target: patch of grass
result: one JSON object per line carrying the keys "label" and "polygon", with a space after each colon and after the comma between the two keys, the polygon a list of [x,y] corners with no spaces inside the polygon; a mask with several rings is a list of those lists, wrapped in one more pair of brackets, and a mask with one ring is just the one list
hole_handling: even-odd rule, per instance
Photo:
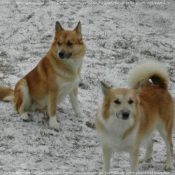
{"label": "patch of grass", "polygon": [[135,48],[133,38],[131,37],[127,38],[127,37],[122,36],[123,39],[121,40],[117,40],[114,44],[114,48],[121,48],[126,50],[132,48],[130,49],[134,49]]}
{"label": "patch of grass", "polygon": [[2,62],[0,62],[0,69],[3,74],[4,74],[4,79],[6,76],[7,75],[16,73],[15,72],[15,71],[14,67],[10,64],[5,64]]}
{"label": "patch of grass", "polygon": [[2,51],[1,50],[0,57],[7,57],[7,52],[6,51]]}
{"label": "patch of grass", "polygon": [[7,136],[5,137],[10,140],[14,139],[14,136],[9,135]]}
{"label": "patch of grass", "polygon": [[88,85],[85,83],[81,81],[79,84],[79,86],[80,88],[85,90],[90,89]]}
{"label": "patch of grass", "polygon": [[24,16],[24,18],[20,20],[20,22],[24,22],[30,20],[34,15],[34,13],[30,14],[28,16]]}
{"label": "patch of grass", "polygon": [[[1,85],[6,84],[7,84],[7,86],[11,87],[10,83],[8,81],[8,85],[7,82],[3,82],[5,78],[6,78],[10,75],[12,75],[16,74],[16,70],[13,63],[12,65],[10,62],[11,61],[5,60],[0,60],[0,79]],[[6,57],[6,52],[1,53],[3,52],[0,53],[4,55],[4,57]]]}
{"label": "patch of grass", "polygon": [[141,51],[141,54],[149,56],[156,57],[156,53],[154,53],[149,50],[145,50]]}
{"label": "patch of grass", "polygon": [[28,60],[28,58],[22,56],[17,59],[20,61],[20,62]]}
{"label": "patch of grass", "polygon": [[95,129],[95,123],[87,122],[86,121],[86,126],[92,129]]}

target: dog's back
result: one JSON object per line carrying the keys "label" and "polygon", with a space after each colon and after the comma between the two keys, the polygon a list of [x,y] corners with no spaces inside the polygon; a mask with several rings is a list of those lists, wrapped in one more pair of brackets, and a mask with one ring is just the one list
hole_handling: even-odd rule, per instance
{"label": "dog's back", "polygon": [[[140,120],[141,118],[140,126],[138,132],[138,136],[140,140],[146,136],[151,135],[156,128],[162,137],[166,144],[167,150],[167,157],[164,168],[166,170],[171,170],[173,167],[173,149],[172,134],[175,117],[174,106],[174,100],[171,95],[168,91],[168,85],[169,79],[167,71],[163,65],[157,62],[153,61],[148,61],[141,64],[136,67],[131,73],[129,80],[129,84],[131,88],[135,89],[139,92],[140,104]],[[151,154],[153,150],[153,141],[151,137],[147,141],[148,143],[145,156],[141,160],[140,162],[147,161],[151,159]]]}
{"label": "dog's back", "polygon": [[174,124],[175,117],[170,117],[174,115],[174,101],[171,95],[168,91],[168,86],[169,78],[168,73],[164,66],[161,64],[155,61],[148,61],[139,65],[134,69],[132,70],[128,81],[131,88],[137,89],[139,91],[140,104],[143,108],[146,114],[147,114],[146,118],[146,122],[140,127],[146,127],[150,123],[154,123],[154,120],[157,120],[158,116],[163,122],[165,122],[170,131],[173,126],[173,122]]}
{"label": "dog's back", "polygon": [[[168,137],[171,137],[175,118],[174,117],[174,101],[171,95],[168,91],[168,87],[169,79],[168,73],[165,67],[160,63],[156,61],[148,61],[143,63],[142,63],[135,67],[130,73],[129,79],[128,83],[132,89],[136,89],[136,91],[138,91],[140,102],[140,117],[141,121],[140,124],[140,128],[138,132],[140,137],[141,138],[149,135],[153,132],[156,127],[160,133],[164,130],[167,133]],[[168,142],[172,142],[171,140]]]}

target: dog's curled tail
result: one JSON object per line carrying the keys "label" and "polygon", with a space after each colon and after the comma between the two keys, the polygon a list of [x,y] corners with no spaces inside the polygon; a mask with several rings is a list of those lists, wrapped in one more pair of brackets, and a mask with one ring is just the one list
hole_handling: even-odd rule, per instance
{"label": "dog's curled tail", "polygon": [[160,63],[156,61],[147,61],[140,64],[130,72],[129,80],[128,81],[130,88],[134,88],[136,89],[140,87],[152,85],[159,85],[160,87],[161,88],[166,89],[168,88],[169,76],[167,71],[165,67]]}
{"label": "dog's curled tail", "polygon": [[14,90],[11,89],[6,87],[0,86],[0,100],[8,102],[10,101],[14,101]]}

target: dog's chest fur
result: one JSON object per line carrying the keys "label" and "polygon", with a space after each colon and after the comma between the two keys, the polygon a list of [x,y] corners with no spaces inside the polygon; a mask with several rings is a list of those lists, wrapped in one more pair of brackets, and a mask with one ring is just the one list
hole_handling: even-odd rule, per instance
{"label": "dog's chest fur", "polygon": [[97,116],[99,121],[101,122],[104,127],[104,130],[101,132],[99,132],[100,142],[101,140],[102,144],[106,145],[115,150],[118,152],[127,152],[133,148],[135,144],[136,140],[137,130],[138,132],[138,126],[134,128],[131,133],[129,133],[124,139],[123,137],[125,132],[133,123],[133,121],[132,120],[128,121],[124,121],[120,119],[117,119],[116,116],[110,117],[111,118],[107,121],[103,121],[105,120],[103,119],[100,111],[99,111]]}
{"label": "dog's chest fur", "polygon": [[61,84],[61,87],[59,84],[60,89],[58,99],[58,104],[62,102],[68,94],[70,94],[78,85],[79,81],[79,77],[75,78],[73,81],[69,82],[65,82]]}
{"label": "dog's chest fur", "polygon": [[65,79],[61,79],[62,84],[61,82],[60,84],[60,78],[58,75],[57,81],[57,85],[59,88],[59,92],[58,103],[62,102],[63,99],[69,94],[77,87],[78,87],[79,79],[79,75],[78,70],[80,67],[82,63],[82,60],[72,61],[73,60],[68,60],[68,64],[70,64],[72,69],[74,73],[75,74],[69,74],[69,73],[62,70],[60,70],[62,75],[68,78],[70,80],[68,81]]}

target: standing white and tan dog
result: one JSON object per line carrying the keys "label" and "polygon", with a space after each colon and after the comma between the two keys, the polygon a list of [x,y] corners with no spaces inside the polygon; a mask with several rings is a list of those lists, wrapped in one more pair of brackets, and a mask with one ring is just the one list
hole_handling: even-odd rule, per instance
{"label": "standing white and tan dog", "polygon": [[[151,160],[151,155],[153,151],[153,141],[152,136],[156,128],[164,140],[167,148],[167,158],[165,164],[165,170],[171,170],[173,167],[173,152],[172,133],[174,120],[174,101],[172,97],[168,91],[168,74],[166,70],[160,63],[153,61],[149,61],[141,64],[136,67],[131,73],[129,79],[129,84],[132,89],[122,88],[114,89],[102,83],[102,89],[104,96],[104,100],[102,104],[99,108],[97,113],[96,122],[96,126],[102,146],[104,162],[103,172],[110,172],[110,162],[113,151],[122,152],[128,152],[130,156],[131,172],[138,172],[138,165],[139,161],[144,162]],[[147,144],[145,156],[139,160],[139,155],[140,145],[145,139],[147,142]]]}
{"label": "standing white and tan dog", "polygon": [[48,52],[44,58],[39,62],[37,66],[19,81],[16,85],[14,90],[0,86],[0,99],[6,101],[14,101],[15,105],[15,109],[17,110],[24,120],[28,120],[28,116],[27,111],[33,111],[38,110],[42,112],[47,111],[50,118],[49,124],[51,128],[55,129],[59,129],[59,125],[56,119],[57,104],[61,103],[65,98],[68,94],[70,96],[70,100],[72,104],[74,110],[77,116],[82,116],[79,108],[77,96],[78,91],[79,79],[81,69],[84,55],[85,55],[86,49],[85,43],[83,41],[81,30],[81,26],[80,21],[76,28],[72,31],[65,30],[60,24],[59,22],[56,22],[55,29],[55,35],[54,40]]}

